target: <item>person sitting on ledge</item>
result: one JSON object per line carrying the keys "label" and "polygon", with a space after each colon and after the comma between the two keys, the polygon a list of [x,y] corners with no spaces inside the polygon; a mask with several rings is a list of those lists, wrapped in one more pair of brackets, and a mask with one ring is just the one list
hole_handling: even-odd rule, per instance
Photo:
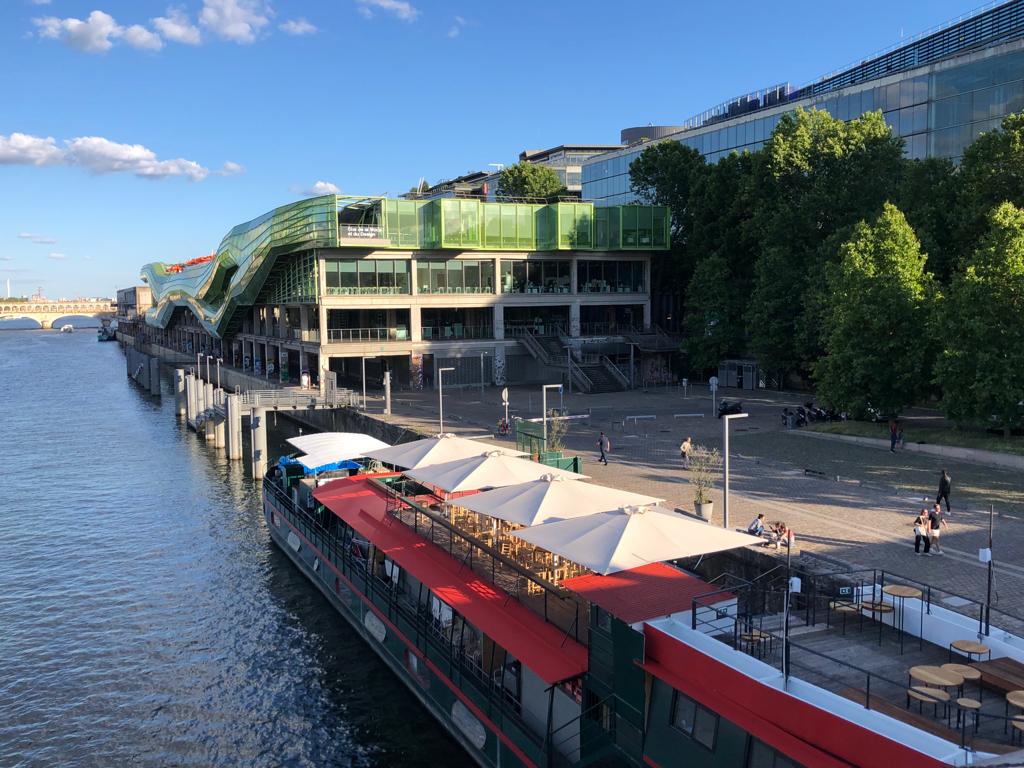
{"label": "person sitting on ledge", "polygon": [[747,529],[747,533],[751,535],[761,537],[764,535],[765,531],[764,519],[765,517],[764,513],[758,513],[757,517],[750,523]]}

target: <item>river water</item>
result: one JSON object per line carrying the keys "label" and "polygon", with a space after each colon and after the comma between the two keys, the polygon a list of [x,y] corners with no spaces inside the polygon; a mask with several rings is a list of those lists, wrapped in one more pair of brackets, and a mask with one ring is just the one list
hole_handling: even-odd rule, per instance
{"label": "river water", "polygon": [[[0,331],[0,415],[2,419],[0,518],[0,766],[463,766],[469,759],[273,544],[264,526],[257,490],[242,462],[229,462],[177,422],[168,379],[162,401],[150,398],[127,379],[120,345],[97,343],[94,332],[14,331]],[[271,456],[295,430],[283,418],[270,435]]]}

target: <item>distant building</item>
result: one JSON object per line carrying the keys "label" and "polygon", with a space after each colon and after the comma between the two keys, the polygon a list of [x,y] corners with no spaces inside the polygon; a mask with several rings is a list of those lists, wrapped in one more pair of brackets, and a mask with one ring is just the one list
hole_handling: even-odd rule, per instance
{"label": "distant building", "polygon": [[116,299],[116,318],[118,325],[118,332],[124,337],[131,337],[133,340],[139,331],[139,325],[144,323],[145,312],[153,305],[151,287],[143,285],[117,290]]}
{"label": "distant building", "polygon": [[519,154],[519,161],[549,167],[555,171],[562,183],[571,194],[579,196],[582,190],[582,166],[589,158],[622,148],[618,145],[599,145],[579,144],[577,145],[564,145],[542,150],[525,150]]}

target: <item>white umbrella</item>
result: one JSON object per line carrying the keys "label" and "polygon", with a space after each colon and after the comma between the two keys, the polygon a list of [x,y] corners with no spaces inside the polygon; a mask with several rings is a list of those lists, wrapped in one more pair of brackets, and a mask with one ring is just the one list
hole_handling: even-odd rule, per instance
{"label": "white umbrella", "polygon": [[499,451],[493,450],[475,456],[439,464],[433,464],[406,471],[405,476],[448,493],[452,493],[513,485],[536,480],[546,474],[561,476],[571,480],[582,479],[587,477],[528,460],[507,455]]}
{"label": "white umbrella", "polygon": [[612,510],[629,505],[653,505],[663,500],[656,498],[588,483],[568,481],[564,476],[547,473],[534,481],[499,488],[459,499],[459,505],[471,511],[519,525],[530,526]]}
{"label": "white umbrella", "polygon": [[672,559],[709,553],[755,544],[759,541],[747,534],[711,526],[659,507],[630,507],[611,512],[606,512],[549,523],[516,531],[512,535],[603,575]]}
{"label": "white umbrella", "polygon": [[478,456],[485,451],[492,450],[510,456],[521,456],[527,454],[509,449],[492,447],[486,444],[451,434],[443,434],[435,437],[427,438],[384,448],[368,451],[364,456],[404,469],[410,469]]}
{"label": "white umbrella", "polygon": [[361,433],[333,432],[308,434],[290,438],[286,441],[298,450],[305,454],[328,454],[333,455],[335,461],[346,460],[361,457],[367,452],[389,447],[387,443],[368,435]]}

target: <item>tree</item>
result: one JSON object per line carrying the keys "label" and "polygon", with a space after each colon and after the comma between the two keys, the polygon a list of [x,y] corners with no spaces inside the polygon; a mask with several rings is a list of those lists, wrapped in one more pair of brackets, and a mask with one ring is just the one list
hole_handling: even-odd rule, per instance
{"label": "tree", "polygon": [[1003,203],[990,214],[988,230],[981,245],[962,271],[952,279],[948,306],[941,321],[942,349],[936,371],[936,380],[943,388],[943,407],[948,416],[957,422],[1001,426],[1007,436],[1012,428],[1024,427],[1024,387],[1021,383],[1021,373],[1024,369],[1024,251],[1024,211],[1010,203]]}
{"label": "tree", "polygon": [[820,324],[822,308],[828,305],[821,295],[824,285],[824,268],[837,260],[839,248],[858,221],[876,218],[886,200],[894,198],[903,170],[902,139],[894,137],[878,111],[848,122],[838,121],[822,110],[798,110],[783,116],[763,150],[763,158],[753,179],[753,199],[758,201],[752,225],[763,250],[755,269],[755,279],[747,318],[752,343],[763,367],[779,370],[807,369],[821,354]]}
{"label": "tree", "polygon": [[697,265],[687,290],[687,302],[684,326],[686,338],[682,345],[694,370],[705,370],[717,367],[720,360],[739,354],[743,340],[742,307],[740,303],[744,294],[740,292],[731,277],[729,265],[723,256],[715,254],[700,261]]}
{"label": "tree", "polygon": [[828,270],[829,307],[824,326],[825,355],[813,365],[820,398],[831,405],[862,415],[870,405],[886,413],[898,413],[922,398],[929,392],[936,349],[932,332],[932,320],[938,295],[931,274],[924,271],[925,258],[916,237],[900,210],[888,202],[874,224],[859,223],[848,241],[840,248],[840,263]]}
{"label": "tree", "polygon": [[929,255],[927,267],[943,285],[948,283],[958,257],[956,243],[957,212],[959,184],[954,164],[946,158],[929,158],[907,162],[898,197],[898,204],[920,240],[922,250]]}
{"label": "tree", "polygon": [[546,200],[553,200],[559,196],[566,195],[567,191],[555,171],[548,166],[533,164],[523,161],[516,164],[503,168],[499,175],[497,192],[499,196],[530,198],[540,198]]}

